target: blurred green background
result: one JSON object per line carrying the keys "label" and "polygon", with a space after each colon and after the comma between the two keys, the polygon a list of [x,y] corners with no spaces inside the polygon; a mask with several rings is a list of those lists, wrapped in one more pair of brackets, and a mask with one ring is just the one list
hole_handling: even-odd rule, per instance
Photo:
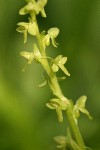
{"label": "blurred green background", "polygon": [[[21,21],[25,21],[27,17],[19,16],[18,12],[21,7],[25,4],[24,0],[0,0],[0,150],[41,150],[45,149],[50,150],[55,150],[55,143],[52,138],[57,135],[65,135],[66,127],[66,120],[63,124],[59,124],[56,116],[55,112],[48,109],[45,105],[52,96],[52,95],[47,86],[41,89],[36,86],[43,81],[42,68],[37,64],[28,65],[25,72],[21,72],[26,62],[21,56],[20,58],[19,52],[27,50],[31,51],[33,39],[29,37],[29,42],[24,45],[22,35],[16,32],[17,23]],[[94,119],[91,121],[83,115],[81,117],[79,121],[79,126],[85,140],[86,145],[90,147],[94,150],[100,150],[100,0],[48,0],[48,3],[46,7],[46,12],[48,17],[46,19],[39,17],[38,18],[39,25],[41,26],[41,31],[45,29],[56,26],[60,29],[60,34],[57,40],[59,43],[58,49],[51,47],[48,48],[47,53],[54,57],[59,54],[63,54],[63,55],[68,57],[68,62],[66,65],[72,77],[67,77],[66,80],[61,82],[61,86],[64,93],[67,97],[75,101],[79,97],[84,94],[88,96],[87,103],[87,107]]]}

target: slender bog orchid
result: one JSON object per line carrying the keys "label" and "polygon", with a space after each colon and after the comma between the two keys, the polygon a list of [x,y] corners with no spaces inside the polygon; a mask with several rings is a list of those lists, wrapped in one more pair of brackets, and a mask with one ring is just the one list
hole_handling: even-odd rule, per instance
{"label": "slender bog orchid", "polygon": [[73,101],[65,97],[61,89],[59,84],[59,80],[64,79],[66,78],[64,77],[57,77],[57,72],[61,70],[65,75],[66,77],[70,76],[70,72],[66,69],[65,64],[67,61],[67,57],[60,54],[55,58],[51,58],[47,56],[46,51],[47,47],[51,44],[55,47],[57,48],[58,44],[56,41],[56,37],[57,37],[59,33],[59,29],[56,27],[52,27],[46,32],[47,31],[42,31],[40,32],[36,16],[40,14],[42,17],[46,17],[45,7],[47,3],[47,0],[26,0],[26,4],[27,3],[24,7],[20,9],[19,14],[21,15],[25,15],[29,14],[28,22],[20,22],[16,25],[18,25],[17,31],[23,34],[24,36],[24,43],[28,42],[27,37],[28,34],[36,38],[37,42],[33,40],[33,48],[30,52],[26,51],[20,52],[20,55],[26,59],[28,64],[30,64],[34,61],[35,63],[39,63],[43,68],[45,73],[44,72],[44,77],[45,81],[41,84],[38,86],[41,87],[48,85],[49,86],[53,94],[54,98],[50,99],[46,105],[46,106],[52,110],[55,110],[59,122],[63,122],[63,113],[67,114],[66,115],[67,120],[69,124],[69,127],[67,127],[67,136],[57,136],[53,139],[58,143],[57,147],[63,150],[70,150],[68,149],[75,150],[86,150],[87,148],[85,145],[82,137],[78,127],[78,120],[80,116],[80,113],[87,115],[91,120],[92,118],[89,113],[85,107],[85,105],[87,98],[85,95],[81,96],[76,102],[76,104],[73,103]]}

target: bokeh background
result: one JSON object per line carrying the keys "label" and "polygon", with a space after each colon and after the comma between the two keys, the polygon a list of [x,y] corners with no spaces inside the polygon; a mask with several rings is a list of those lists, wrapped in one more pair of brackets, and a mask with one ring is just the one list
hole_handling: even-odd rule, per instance
{"label": "bokeh background", "polygon": [[[16,32],[17,23],[21,21],[25,21],[27,17],[19,16],[18,12],[21,7],[24,6],[25,2],[24,0],[0,0],[0,150],[41,150],[45,149],[50,150],[55,150],[56,145],[52,138],[57,135],[66,135],[66,126],[67,122],[65,117],[63,124],[59,124],[55,112],[48,109],[45,104],[53,97],[47,86],[41,89],[36,86],[43,81],[42,68],[37,64],[33,63],[27,66],[25,72],[21,72],[27,62],[19,55],[20,51],[24,51],[27,50],[32,51],[32,44],[34,41],[30,35],[28,38],[28,43],[23,45],[23,36]],[[68,61],[66,66],[72,76],[68,78],[60,83],[63,91],[66,96],[74,101],[79,97],[84,94],[88,96],[87,103],[87,107],[93,117],[92,121],[88,120],[88,118],[82,115],[79,121],[79,126],[85,140],[86,145],[90,147],[94,150],[100,150],[100,0],[48,0],[48,3],[46,7],[46,12],[48,17],[45,19],[39,16],[38,19],[39,24],[41,27],[41,31],[45,29],[56,26],[60,29],[60,34],[57,40],[59,43],[58,49],[52,47],[52,46],[48,48],[47,52],[50,56],[54,57],[60,54],[68,57]],[[59,74],[63,76],[63,73]]]}

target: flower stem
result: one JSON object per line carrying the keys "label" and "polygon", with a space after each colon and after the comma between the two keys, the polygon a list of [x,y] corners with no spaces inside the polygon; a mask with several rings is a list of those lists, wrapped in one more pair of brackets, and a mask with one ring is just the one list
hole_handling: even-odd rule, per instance
{"label": "flower stem", "polygon": [[[80,132],[78,127],[73,117],[72,113],[71,102],[66,98],[65,97],[63,94],[57,79],[56,75],[51,69],[48,61],[46,55],[45,50],[42,43],[41,35],[39,31],[39,27],[38,29],[38,33],[37,36],[36,36],[39,48],[42,55],[44,59],[43,59],[42,63],[41,63],[44,69],[47,73],[50,81],[51,87],[51,91],[52,89],[53,94],[60,98],[62,101],[66,101],[66,102],[68,105],[67,113],[65,114],[67,114],[67,118],[69,122],[70,126],[72,130],[72,132],[74,136],[76,141],[80,148],[80,150],[85,150],[85,145]],[[35,19],[35,21],[37,25],[38,28],[38,26],[37,22]]]}
{"label": "flower stem", "polygon": [[67,114],[67,118],[69,122],[70,126],[72,130],[72,132],[77,143],[81,149],[82,150],[86,150],[86,148],[84,147],[86,147],[83,140],[82,136],[79,130],[78,126],[73,118],[71,107],[68,107],[66,114]]}

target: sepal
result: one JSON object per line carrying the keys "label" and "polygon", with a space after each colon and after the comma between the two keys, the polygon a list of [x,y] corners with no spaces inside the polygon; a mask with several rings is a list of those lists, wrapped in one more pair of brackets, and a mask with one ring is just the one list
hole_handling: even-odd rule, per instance
{"label": "sepal", "polygon": [[34,58],[34,54],[26,51],[22,51],[24,52],[20,52],[20,55],[25,58],[28,62],[28,64],[31,64]]}

